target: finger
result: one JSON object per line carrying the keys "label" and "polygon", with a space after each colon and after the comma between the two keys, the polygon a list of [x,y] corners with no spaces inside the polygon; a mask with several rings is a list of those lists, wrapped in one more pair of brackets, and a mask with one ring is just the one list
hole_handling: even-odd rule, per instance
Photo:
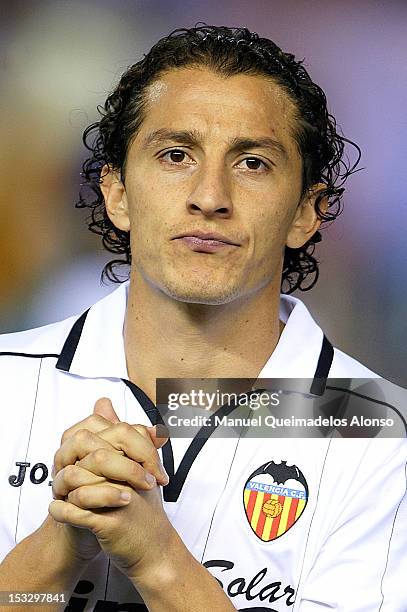
{"label": "finger", "polygon": [[150,427],[138,424],[133,424],[132,427],[137,431],[149,442],[151,441],[157,449],[161,447],[165,444],[168,439],[168,436],[163,438],[158,436],[157,431],[157,426]]}
{"label": "finger", "polygon": [[91,472],[77,465],[68,465],[60,470],[54,478],[52,484],[52,488],[54,499],[63,499],[73,490],[79,487],[87,485],[93,485],[104,482],[106,480],[103,476],[98,476]]}
{"label": "finger", "polygon": [[48,509],[50,514],[57,522],[72,525],[78,527],[87,528],[94,532],[96,525],[97,517],[92,511],[82,509],[71,503],[60,500],[56,500],[51,502]]}
{"label": "finger", "polygon": [[61,438],[61,444],[63,443],[78,431],[84,429],[97,433],[103,430],[112,425],[111,421],[110,421],[99,415],[92,414],[81,421],[75,424],[64,432]]}
{"label": "finger", "polygon": [[168,484],[169,480],[168,476],[163,466],[159,455],[145,427],[140,425],[133,426],[123,422],[121,422],[99,433],[99,437],[108,442],[118,450],[120,450],[130,458],[137,462],[142,464],[146,471],[154,475],[158,482],[163,485]]}
{"label": "finger", "polygon": [[[114,451],[114,448],[108,441],[96,434],[86,429],[80,429],[65,441],[55,454],[54,459],[53,475],[58,473],[61,469],[70,464],[74,465],[77,461],[81,459],[87,454],[99,448],[106,448]],[[119,448],[117,452],[122,452]]]}
{"label": "finger", "polygon": [[97,400],[95,404],[93,413],[102,417],[115,424],[121,422],[113,407],[111,400],[105,397]]}
{"label": "finger", "polygon": [[110,399],[106,398],[101,398],[96,401],[93,414],[87,417],[66,430],[63,434],[61,440],[61,444],[80,429],[87,429],[96,433],[106,428],[112,424],[120,421],[120,420],[114,410]]}
{"label": "finger", "polygon": [[123,483],[127,483],[136,490],[149,490],[157,484],[155,476],[145,470],[143,466],[139,463],[125,456],[121,455],[116,451],[111,451],[100,448],[95,451],[88,454],[78,462],[78,466],[98,476],[102,476],[107,479]]}
{"label": "finger", "polygon": [[136,425],[131,425],[147,439],[150,438],[156,448],[160,448],[167,442],[169,438],[168,431],[164,425],[161,424],[152,426]]}
{"label": "finger", "polygon": [[165,426],[160,424],[150,427],[145,427],[149,433],[154,445],[157,449],[162,447],[169,439],[168,431]]}
{"label": "finger", "polygon": [[100,485],[91,485],[79,487],[68,494],[67,501],[83,509],[107,508],[116,507],[121,507],[127,505],[131,499],[131,491],[127,486],[126,488],[112,485],[102,484]]}

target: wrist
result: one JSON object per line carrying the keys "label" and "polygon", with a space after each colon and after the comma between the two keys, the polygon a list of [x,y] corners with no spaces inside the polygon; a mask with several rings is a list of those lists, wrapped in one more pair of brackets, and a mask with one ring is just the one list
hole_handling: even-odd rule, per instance
{"label": "wrist", "polygon": [[47,519],[38,529],[19,542],[8,554],[1,564],[0,581],[0,590],[15,591],[45,592],[64,593],[68,596],[73,590],[88,561],[79,560],[74,556],[64,540],[61,531]]}
{"label": "wrist", "polygon": [[205,612],[209,609],[215,612],[223,612],[236,610],[224,592],[220,583],[210,573],[206,568],[193,557],[178,535],[173,540],[172,545],[166,549],[165,554],[160,555],[160,551],[156,551],[155,562],[143,566],[142,570],[138,569],[130,578],[143,600],[148,609],[158,612],[178,612],[182,610],[186,612]]}
{"label": "wrist", "polygon": [[141,562],[130,568],[127,574],[130,579],[142,595],[144,591],[152,592],[158,590],[170,588],[177,583],[184,567],[198,563],[185,546],[175,529],[171,525],[171,530],[164,543],[160,545],[160,548],[153,551]]}
{"label": "wrist", "polygon": [[[83,572],[94,556],[83,556],[78,553],[72,540],[69,536],[69,527],[56,522],[49,514],[47,518],[37,531],[32,534],[34,539],[38,542],[38,550],[41,551],[47,564],[53,568],[54,578],[56,584],[75,584],[78,578]],[[49,563],[52,558],[52,564]]]}

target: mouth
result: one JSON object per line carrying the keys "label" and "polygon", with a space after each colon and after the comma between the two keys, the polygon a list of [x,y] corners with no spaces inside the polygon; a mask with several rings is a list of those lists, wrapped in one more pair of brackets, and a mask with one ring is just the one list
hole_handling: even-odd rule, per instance
{"label": "mouth", "polygon": [[211,233],[201,232],[187,232],[176,237],[172,240],[178,240],[183,244],[196,252],[205,253],[213,253],[221,249],[240,246],[240,244],[234,242],[229,238],[220,234],[212,232]]}

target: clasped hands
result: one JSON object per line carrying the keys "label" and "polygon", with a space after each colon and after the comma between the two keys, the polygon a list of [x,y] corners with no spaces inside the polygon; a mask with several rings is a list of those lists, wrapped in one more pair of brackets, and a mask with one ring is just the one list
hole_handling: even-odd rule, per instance
{"label": "clasped hands", "polygon": [[177,535],[165,514],[158,485],[168,485],[168,477],[161,463],[157,450],[166,442],[168,438],[157,438],[155,429],[139,425],[130,425],[120,421],[109,399],[103,398],[96,402],[93,415],[70,428],[62,435],[61,446],[54,456],[53,479],[53,490],[54,500],[49,507],[49,513],[57,522],[63,524],[71,542],[75,542],[78,557],[88,555],[89,560],[102,548],[119,569],[135,581],[151,568],[159,559],[163,560]]}

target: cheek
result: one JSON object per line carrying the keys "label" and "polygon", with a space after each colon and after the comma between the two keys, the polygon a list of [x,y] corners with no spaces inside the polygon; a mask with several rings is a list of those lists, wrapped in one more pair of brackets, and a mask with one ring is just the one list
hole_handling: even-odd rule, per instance
{"label": "cheek", "polygon": [[141,227],[150,226],[154,218],[157,218],[158,214],[156,209],[159,201],[159,199],[156,186],[148,181],[139,182],[133,180],[128,189],[129,215],[130,217],[131,230],[136,233]]}
{"label": "cheek", "polygon": [[252,220],[254,243],[254,248],[256,252],[270,253],[283,252],[286,239],[290,225],[293,212],[290,206],[288,206],[282,201],[274,203],[270,202],[268,207],[261,210],[256,218]]}
{"label": "cheek", "polygon": [[151,264],[157,260],[162,252],[163,243],[162,238],[170,233],[171,226],[170,209],[170,202],[165,202],[163,198],[162,191],[159,186],[150,184],[139,185],[133,182],[129,200],[130,226],[130,234],[131,248],[135,262],[143,260],[145,265]]}

